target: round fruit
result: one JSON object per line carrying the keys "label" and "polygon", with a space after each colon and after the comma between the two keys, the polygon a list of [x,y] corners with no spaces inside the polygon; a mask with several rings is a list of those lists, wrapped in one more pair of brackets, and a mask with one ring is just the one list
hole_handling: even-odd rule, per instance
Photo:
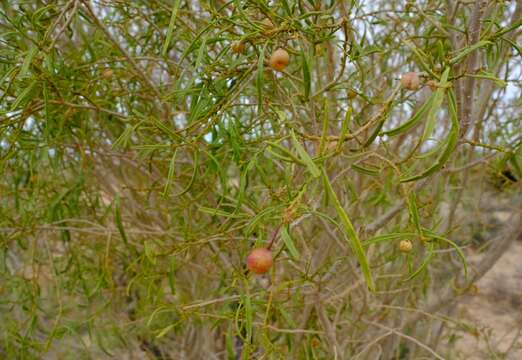
{"label": "round fruit", "polygon": [[420,79],[416,72],[407,72],[402,75],[401,80],[401,84],[403,88],[410,90],[415,90],[419,89],[420,85]]}
{"label": "round fruit", "polygon": [[244,53],[245,49],[245,45],[243,42],[237,41],[233,43],[232,43],[231,47],[232,51],[233,52],[237,54]]}
{"label": "round fruit", "polygon": [[273,260],[271,251],[265,248],[257,248],[252,251],[248,256],[246,260],[248,269],[254,273],[259,274],[263,274],[267,272],[271,267],[273,263]]}
{"label": "round fruit", "polygon": [[412,245],[411,241],[407,240],[402,240],[401,242],[400,240],[399,248],[401,252],[407,253],[411,251],[412,249]]}
{"label": "round fruit", "polygon": [[104,70],[102,74],[102,78],[107,80],[111,79],[114,73],[112,69],[108,69]]}
{"label": "round fruit", "polygon": [[273,69],[281,72],[285,69],[289,62],[289,55],[287,51],[283,49],[280,48],[275,51],[272,54],[269,61],[270,67],[274,68]]}

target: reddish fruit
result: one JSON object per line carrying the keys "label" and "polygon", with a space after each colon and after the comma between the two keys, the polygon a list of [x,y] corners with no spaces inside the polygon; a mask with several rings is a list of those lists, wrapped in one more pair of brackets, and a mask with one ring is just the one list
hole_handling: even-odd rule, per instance
{"label": "reddish fruit", "polygon": [[283,49],[280,48],[273,52],[273,53],[270,58],[269,63],[270,65],[273,69],[281,72],[285,69],[289,62],[289,55],[287,51]]}
{"label": "reddish fruit", "polygon": [[244,53],[245,49],[245,45],[243,42],[237,41],[233,43],[232,42],[231,48],[233,53],[239,54]]}
{"label": "reddish fruit", "polygon": [[412,249],[412,245],[411,241],[407,240],[402,240],[401,242],[400,240],[399,248],[401,252],[407,253],[411,251]]}
{"label": "reddish fruit", "polygon": [[413,72],[403,73],[401,80],[401,84],[403,88],[410,90],[415,90],[419,89],[420,85],[420,79],[417,73]]}
{"label": "reddish fruit", "polygon": [[267,272],[271,267],[273,263],[273,260],[271,251],[265,248],[257,248],[252,251],[248,256],[246,260],[248,269],[254,273],[259,274],[263,274]]}

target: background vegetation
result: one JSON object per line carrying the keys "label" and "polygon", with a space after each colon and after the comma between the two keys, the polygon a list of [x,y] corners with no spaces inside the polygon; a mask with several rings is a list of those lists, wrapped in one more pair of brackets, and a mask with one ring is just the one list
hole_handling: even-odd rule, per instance
{"label": "background vegetation", "polygon": [[[74,358],[241,359],[330,359],[453,358],[452,342],[459,331],[473,331],[446,312],[490,269],[522,230],[520,218],[522,163],[520,33],[522,1],[321,1],[317,0],[247,1],[152,0],[148,1],[2,1],[0,19],[0,356],[6,359]],[[265,246],[274,236],[275,265],[265,276],[253,275],[246,270],[245,258],[254,247]],[[268,67],[269,56],[280,46],[290,53],[290,65],[281,73]],[[485,232],[493,208],[500,205],[511,214],[496,232]],[[400,78],[406,71],[419,73],[422,85],[415,91],[402,88]],[[412,252],[400,252],[399,242],[411,240]],[[232,44],[244,43],[244,52],[233,52]],[[467,265],[468,253],[483,254]]]}

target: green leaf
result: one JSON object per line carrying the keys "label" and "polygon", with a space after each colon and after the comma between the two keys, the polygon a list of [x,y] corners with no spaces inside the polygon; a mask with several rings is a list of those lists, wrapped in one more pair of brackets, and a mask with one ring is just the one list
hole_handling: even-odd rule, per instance
{"label": "green leaf", "polygon": [[38,53],[38,48],[34,45],[28,52],[25,58],[20,71],[19,74],[20,77],[24,77],[26,73],[27,73],[35,55]]}
{"label": "green leaf", "polygon": [[475,50],[479,48],[487,46],[493,44],[492,42],[484,40],[482,40],[478,42],[461,50],[457,55],[449,60],[450,65],[454,65],[457,63],[462,59]]}
{"label": "green leaf", "polygon": [[162,195],[165,196],[168,194],[174,175],[175,169],[175,163],[177,151],[177,148],[176,148],[172,157],[169,164],[169,167],[167,180]]}
{"label": "green leaf", "polygon": [[166,38],[164,44],[162,48],[162,56],[166,56],[173,34],[173,30],[175,25],[177,15],[181,2],[181,0],[175,0],[175,1],[174,5],[172,9],[171,16],[168,29],[167,32]]}
{"label": "green leaf", "polygon": [[303,71],[304,89],[305,89],[304,96],[307,101],[309,98],[310,93],[311,89],[311,74],[310,69],[307,58],[304,52],[304,51],[301,52],[302,64]]}
{"label": "green leaf", "polygon": [[156,336],[157,340],[158,339],[162,337],[168,333],[176,324],[171,324],[161,330]]}
{"label": "green leaf", "polygon": [[302,146],[297,139],[295,134],[292,129],[290,132],[291,134],[291,138],[293,146],[295,147],[301,159],[307,167],[309,171],[313,177],[318,177],[321,173],[319,169],[307,152]]}
{"label": "green leaf", "polygon": [[389,110],[391,103],[392,102],[387,102],[384,106],[379,115],[378,122],[378,123],[374,130],[370,136],[366,141],[363,146],[363,147],[367,147],[372,144],[379,134],[388,116]]}
{"label": "green leaf", "polygon": [[193,184],[196,178],[197,172],[199,166],[198,161],[199,156],[199,152],[196,150],[194,154],[194,163],[193,172],[190,180],[186,187],[179,193],[174,195],[176,197],[182,196],[183,195],[189,191]]}
{"label": "green leaf", "polygon": [[332,201],[338,215],[344,228],[352,250],[354,252],[361,267],[362,272],[368,287],[371,291],[375,291],[375,287],[365,252],[357,234],[347,214],[341,204],[329,180],[324,167],[322,171],[323,178],[327,193]]}
{"label": "green leaf", "polygon": [[429,73],[432,77],[436,77],[436,74],[432,71],[430,66],[428,65],[430,61],[427,55],[412,42],[408,40],[403,40],[403,42],[415,55],[418,61],[420,67],[425,71]]}
{"label": "green leaf", "polygon": [[289,232],[289,225],[287,225],[283,227],[281,234],[282,239],[288,251],[294,260],[298,260],[300,256],[298,250],[297,250]]}
{"label": "green leaf", "polygon": [[423,227],[423,232],[428,236],[435,239],[443,241],[447,243],[452,247],[454,248],[464,267],[464,273],[465,279],[467,279],[468,273],[467,262],[465,258],[464,254],[459,246],[454,242],[442,236],[438,235],[434,232],[428,229],[424,228]]}
{"label": "green leaf", "polygon": [[201,206],[197,210],[214,216],[220,216],[230,218],[244,218],[248,216],[245,214],[238,214],[230,213],[222,210]]}
{"label": "green leaf", "polygon": [[37,83],[38,82],[37,80],[33,80],[18,96],[13,103],[9,111],[13,111],[17,109],[17,108],[25,99],[31,92]]}
{"label": "green leaf", "polygon": [[426,124],[420,142],[421,144],[428,139],[432,132],[436,124],[437,118],[437,114],[441,107],[444,95],[445,88],[448,84],[447,80],[449,75],[450,68],[448,67],[444,72],[441,77],[440,81],[440,85],[434,93],[433,96],[433,100],[429,109],[427,116]]}
{"label": "green leaf", "polygon": [[263,101],[263,91],[264,69],[264,56],[266,48],[266,43],[261,50],[259,56],[257,68],[255,85],[256,85],[258,101],[258,111],[262,111]]}
{"label": "green leaf", "polygon": [[206,34],[204,35],[203,35],[200,47],[198,51],[197,60],[196,58],[195,67],[198,68],[201,64],[203,59],[208,50],[207,49],[207,34]]}
{"label": "green leaf", "polygon": [[390,233],[388,234],[379,235],[372,237],[373,238],[367,240],[362,243],[363,247],[367,247],[381,242],[385,242],[398,239],[402,239],[408,237],[418,237],[418,233]]}
{"label": "green leaf", "polygon": [[414,191],[411,191],[408,197],[408,202],[407,200],[410,217],[411,224],[412,223],[413,223],[419,235],[422,236],[422,232],[420,222],[420,218],[417,206],[416,196]]}
{"label": "green leaf", "polygon": [[394,129],[382,132],[383,135],[391,136],[395,136],[403,133],[409,130],[419,123],[419,121],[423,119],[426,112],[430,109],[435,97],[435,92],[423,104],[418,110],[408,121]]}
{"label": "green leaf", "polygon": [[497,87],[503,87],[507,86],[507,82],[503,80],[500,79],[493,74],[489,72],[485,71],[481,71],[480,73],[476,74],[470,74],[466,76],[477,78],[494,81]]}
{"label": "green leaf", "polygon": [[243,302],[245,310],[246,326],[246,331],[247,335],[246,339],[247,343],[250,343],[252,338],[253,328],[253,314],[250,296],[247,294],[248,295],[243,295]]}
{"label": "green leaf", "polygon": [[122,239],[124,243],[129,248],[129,244],[127,236],[123,225],[122,220],[120,209],[120,198],[118,195],[115,200],[115,205],[114,212],[116,225]]}
{"label": "green leaf", "polygon": [[434,248],[433,243],[429,243],[428,250],[428,254],[425,258],[422,263],[417,270],[408,276],[404,281],[404,282],[409,281],[413,279],[419,275],[424,269],[426,269],[430,262],[434,254],[433,249]]}
{"label": "green leaf", "polygon": [[458,139],[459,135],[459,125],[457,112],[455,99],[454,97],[453,90],[450,89],[448,92],[448,107],[450,115],[451,124],[451,128],[446,141],[446,146],[444,150],[433,165],[421,173],[417,175],[407,177],[400,180],[402,182],[406,182],[415,181],[421,179],[430,175],[442,168],[449,158],[453,152],[457,144]]}
{"label": "green leaf", "polygon": [[367,167],[364,167],[360,165],[356,164],[352,164],[351,167],[351,168],[360,173],[371,176],[378,176],[382,170],[379,168],[372,167],[374,168]]}

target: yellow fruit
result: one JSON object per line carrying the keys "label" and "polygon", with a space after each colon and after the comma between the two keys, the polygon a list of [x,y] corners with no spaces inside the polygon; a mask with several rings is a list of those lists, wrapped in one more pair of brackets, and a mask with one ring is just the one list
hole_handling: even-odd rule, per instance
{"label": "yellow fruit", "polygon": [[248,269],[254,273],[259,274],[263,274],[267,272],[271,267],[273,263],[273,259],[271,251],[265,248],[257,248],[252,251],[248,256],[246,260]]}
{"label": "yellow fruit", "polygon": [[275,51],[272,54],[270,58],[269,63],[270,67],[277,71],[282,71],[285,69],[289,62],[289,55],[287,51],[283,49],[280,48]]}
{"label": "yellow fruit", "polygon": [[407,253],[411,251],[412,249],[412,245],[411,241],[407,240],[402,240],[401,242],[400,240],[399,248],[401,252]]}
{"label": "yellow fruit", "polygon": [[401,83],[402,87],[408,90],[415,90],[419,89],[420,85],[420,79],[416,72],[407,72],[402,75],[401,79]]}

